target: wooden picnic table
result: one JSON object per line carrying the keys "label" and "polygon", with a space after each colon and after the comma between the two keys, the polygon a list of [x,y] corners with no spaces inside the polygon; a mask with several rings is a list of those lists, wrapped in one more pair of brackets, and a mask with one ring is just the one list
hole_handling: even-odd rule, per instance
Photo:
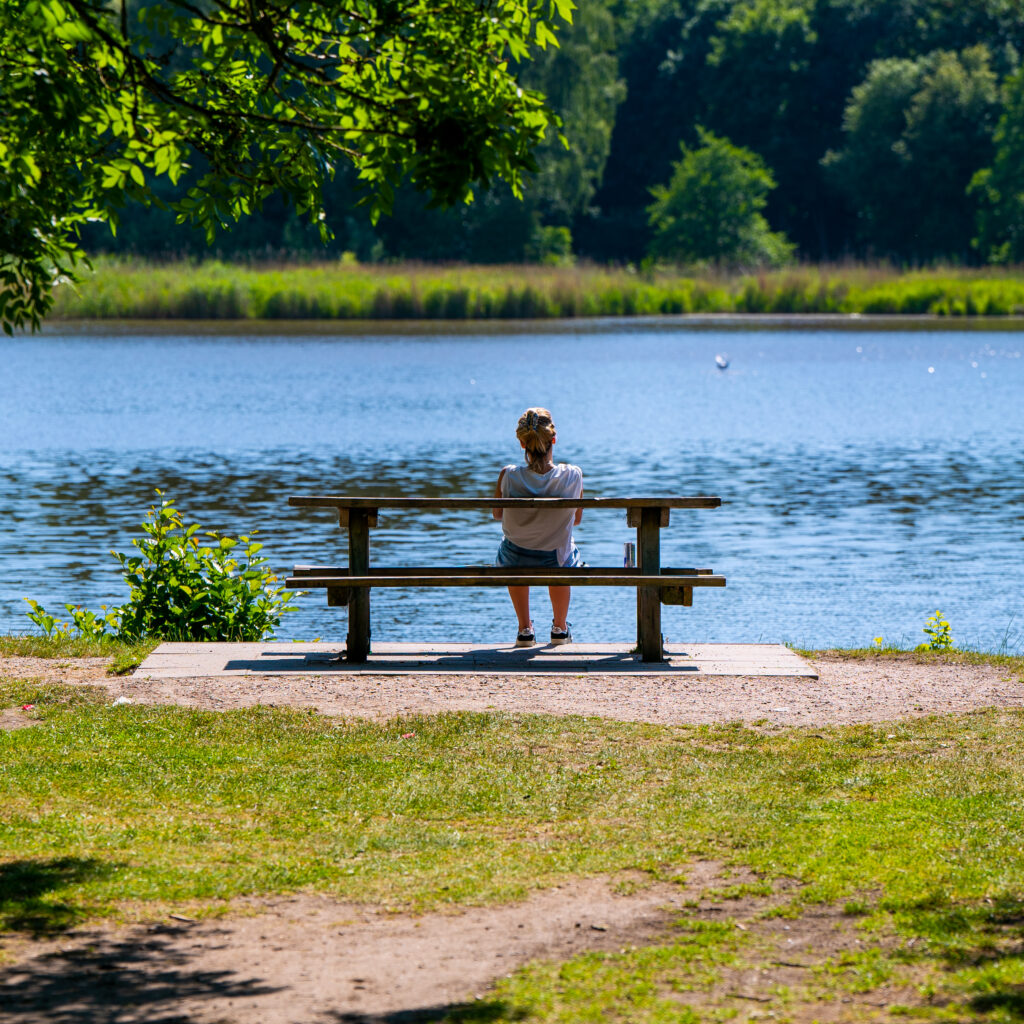
{"label": "wooden picnic table", "polygon": [[[300,565],[285,584],[293,588],[327,588],[329,605],[347,605],[349,617],[346,659],[353,663],[365,662],[370,650],[370,589],[375,587],[414,586],[632,586],[637,588],[637,637],[643,661],[662,661],[661,603],[691,605],[693,587],[725,587],[725,579],[706,569],[664,569],[660,565],[660,530],[669,525],[671,510],[715,509],[721,505],[721,498],[710,496],[539,498],[443,498],[329,495],[292,496],[287,501],[294,507],[334,509],[341,527],[348,529],[348,567]],[[370,528],[377,526],[381,509],[441,512],[452,510],[489,510],[497,508],[600,509],[626,510],[627,524],[637,530],[637,568],[606,567],[515,569],[497,566],[378,568],[370,566]]]}

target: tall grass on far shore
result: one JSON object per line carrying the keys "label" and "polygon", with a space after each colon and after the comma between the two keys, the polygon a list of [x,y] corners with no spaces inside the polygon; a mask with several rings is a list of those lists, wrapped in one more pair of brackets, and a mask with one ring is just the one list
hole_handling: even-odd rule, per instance
{"label": "tall grass on far shore", "polygon": [[157,264],[101,259],[79,285],[58,285],[53,316],[58,319],[198,319],[427,320],[565,318],[678,314],[843,314],[969,316],[1024,316],[1024,268],[900,270],[856,265],[807,266],[752,274],[688,274],[664,270],[640,271],[596,267],[368,265],[340,262],[303,265],[231,265],[218,262]]}

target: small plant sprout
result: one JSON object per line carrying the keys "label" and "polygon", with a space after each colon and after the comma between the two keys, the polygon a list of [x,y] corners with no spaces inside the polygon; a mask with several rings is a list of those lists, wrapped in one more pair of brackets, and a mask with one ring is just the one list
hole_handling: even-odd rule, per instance
{"label": "small plant sprout", "polygon": [[953,639],[950,624],[939,609],[926,620],[923,631],[929,638],[928,642],[918,645],[917,650],[948,651],[953,648]]}

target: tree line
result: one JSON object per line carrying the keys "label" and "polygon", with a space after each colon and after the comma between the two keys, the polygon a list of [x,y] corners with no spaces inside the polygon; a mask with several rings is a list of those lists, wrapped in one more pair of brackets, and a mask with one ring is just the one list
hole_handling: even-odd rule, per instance
{"label": "tree line", "polygon": [[[407,183],[395,189],[390,215],[372,221],[355,170],[342,164],[323,186],[324,216],[333,237],[325,249],[318,231],[281,195],[268,197],[258,212],[214,238],[213,251],[227,257],[355,255],[361,261],[404,259],[486,262],[559,261],[580,257],[599,261],[776,264],[798,256],[806,260],[883,259],[905,264],[1024,262],[1024,14],[1019,0],[580,0],[571,25],[558,27],[558,42],[514,67],[523,88],[542,92],[561,121],[561,132],[549,128],[525,177],[522,200],[503,182],[474,189],[473,201],[444,208]],[[201,255],[211,250],[203,232],[175,224],[173,212],[126,205],[115,237],[102,224],[86,228],[85,248],[150,255]]]}

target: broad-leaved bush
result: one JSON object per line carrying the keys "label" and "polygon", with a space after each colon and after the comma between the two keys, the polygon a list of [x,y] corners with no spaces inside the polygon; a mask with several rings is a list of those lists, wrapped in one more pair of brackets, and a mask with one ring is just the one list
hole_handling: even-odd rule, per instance
{"label": "broad-leaved bush", "polygon": [[98,614],[80,606],[65,604],[70,620],[64,623],[30,599],[28,617],[49,636],[75,631],[86,637],[132,642],[153,637],[173,641],[256,641],[272,635],[294,596],[285,590],[260,554],[262,546],[249,535],[233,537],[203,530],[199,523],[187,523],[171,499],[150,509],[140,528],[145,535],[132,541],[136,554],[112,553],[119,563],[130,594],[125,604],[112,609],[102,606]]}

